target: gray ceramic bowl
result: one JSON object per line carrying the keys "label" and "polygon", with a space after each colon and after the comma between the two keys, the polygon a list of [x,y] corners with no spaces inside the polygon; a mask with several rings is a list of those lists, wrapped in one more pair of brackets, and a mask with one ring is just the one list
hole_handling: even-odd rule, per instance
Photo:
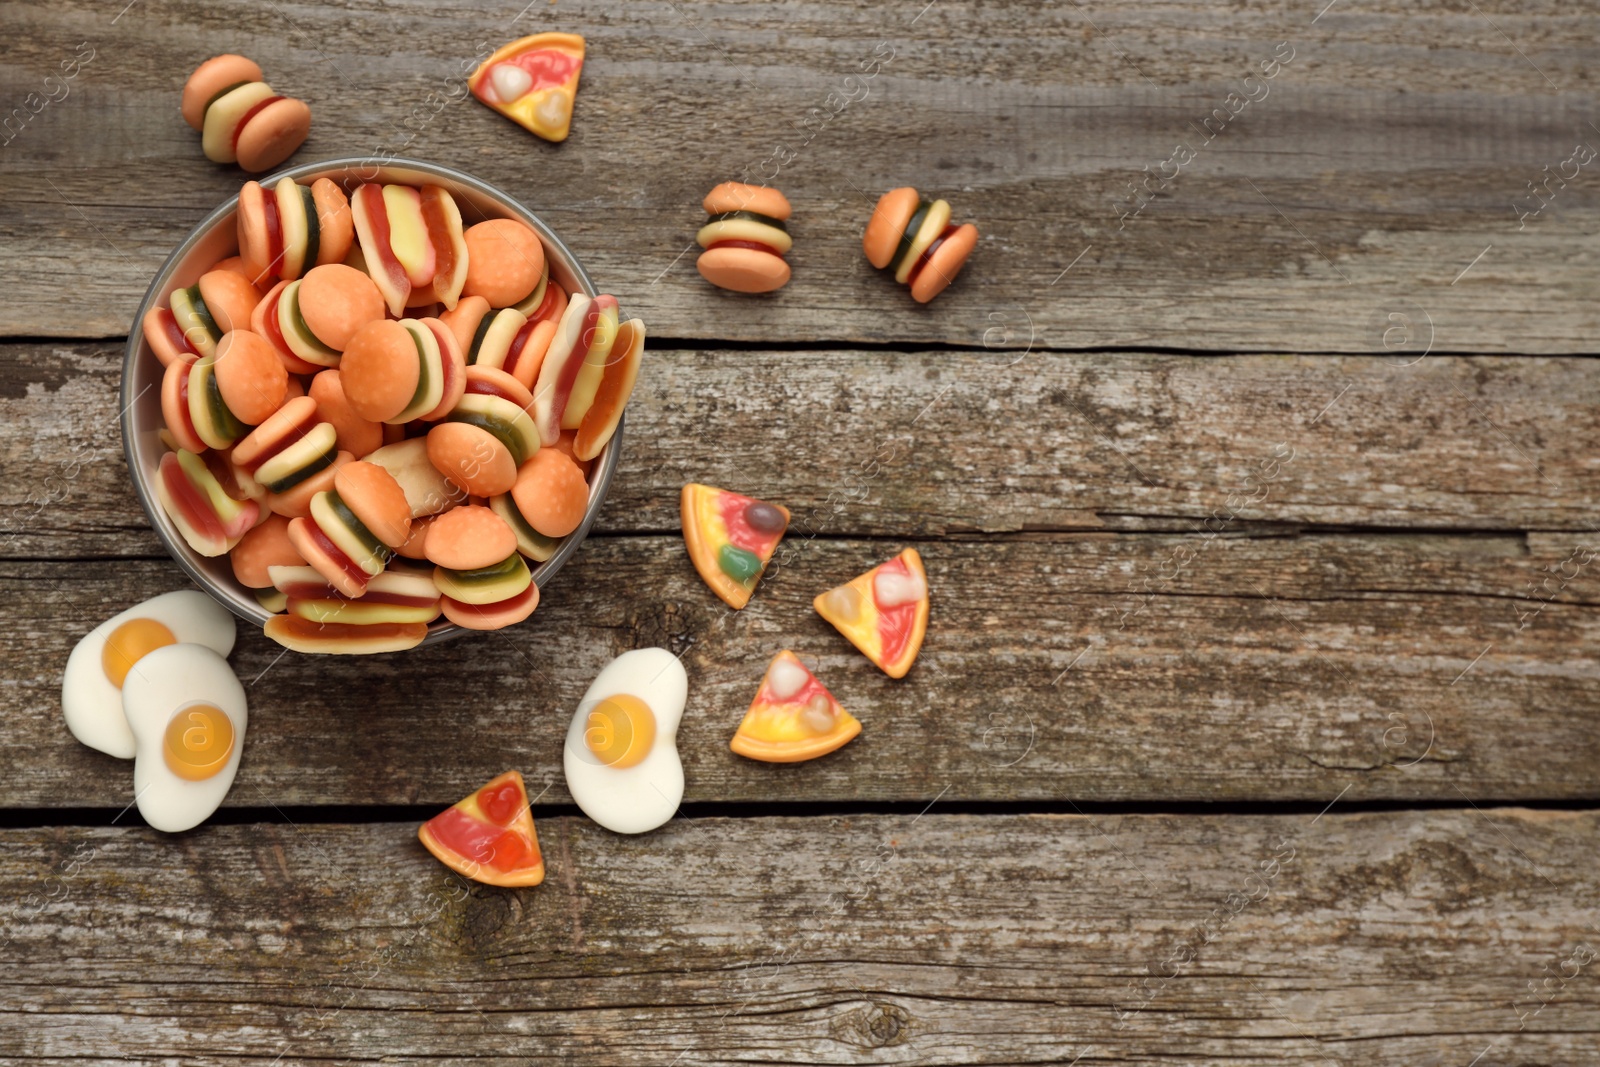
{"label": "gray ceramic bowl", "polygon": [[[234,577],[227,556],[208,558],[193,552],[161,507],[152,485],[164,448],[157,435],[164,422],[160,406],[162,366],[143,338],[142,322],[148,310],[164,303],[173,290],[192,285],[209,266],[236,252],[235,224],[236,200],[230,199],[204,218],[169,257],[155,277],[133,320],[124,363],[121,422],[125,454],[137,495],[156,532],[172,557],[201,588],[240,618],[261,627],[270,615]],[[507,194],[467,174],[448,167],[406,159],[377,160],[348,158],[296,166],[260,180],[265,187],[286,175],[303,184],[327,176],[349,191],[366,182],[437,184],[449,190],[459,206],[465,226],[496,216],[518,219],[534,229],[544,243],[552,277],[568,291],[596,296],[594,285],[569,249],[539,218]],[[584,540],[605,498],[620,452],[623,428],[620,422],[614,435],[591,469],[589,503],[581,526],[564,540],[549,560],[534,567],[533,577],[542,591]],[[468,631],[442,620],[433,623],[424,644],[435,643]]]}

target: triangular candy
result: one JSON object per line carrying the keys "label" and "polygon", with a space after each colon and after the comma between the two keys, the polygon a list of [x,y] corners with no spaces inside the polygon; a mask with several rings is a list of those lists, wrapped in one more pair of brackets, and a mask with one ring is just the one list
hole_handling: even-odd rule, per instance
{"label": "triangular candy", "polygon": [[861,732],[861,723],[849,714],[793,653],[784,649],[771,661],[757,694],[731,742],[731,751],[749,758],[769,762],[801,762],[838,750]]}
{"label": "triangular candy", "polygon": [[544,880],[545,870],[521,773],[513,770],[502,774],[419,828],[418,838],[437,859],[463,876],[486,884],[509,887],[536,886]]}
{"label": "triangular candy", "polygon": [[584,38],[576,34],[542,33],[515,40],[494,52],[469,78],[469,87],[476,99],[546,140],[557,142],[566,140],[585,52]]}
{"label": "triangular candy", "polygon": [[892,678],[903,678],[916,658],[925,635],[929,613],[929,596],[925,572],[917,550],[907,548],[896,557],[844,584],[815,597],[814,609]]}
{"label": "triangular candy", "polygon": [[705,485],[690,484],[683,487],[681,499],[682,528],[690,556],[700,575],[721,600],[737,610],[746,605],[785,531],[790,517],[786,508]]}

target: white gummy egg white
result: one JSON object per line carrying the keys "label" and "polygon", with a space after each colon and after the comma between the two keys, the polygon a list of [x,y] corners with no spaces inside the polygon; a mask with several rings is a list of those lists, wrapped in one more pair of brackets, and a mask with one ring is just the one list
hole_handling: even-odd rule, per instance
{"label": "white gummy egg white", "polygon": [[[600,825],[617,833],[634,834],[651,831],[670,820],[681,802],[684,789],[683,769],[676,747],[676,734],[687,699],[687,675],[678,658],[663,648],[649,648],[626,652],[607,665],[590,685],[570,724],[564,751],[564,770],[568,789],[583,812]],[[623,707],[639,708],[635,701],[648,708],[653,728],[653,742],[621,753],[606,745],[616,737],[609,720]],[[590,713],[598,708],[602,723],[590,722]],[[620,725],[625,730],[637,728],[632,721]]]}
{"label": "white gummy egg white", "polygon": [[[118,758],[129,759],[135,756],[135,741],[124,714],[122,691],[106,673],[105,658],[108,640],[121,629],[117,645],[132,653],[150,646],[152,632],[160,642],[169,634],[173,642],[204,645],[224,657],[230,653],[235,643],[235,624],[232,614],[204,593],[194,590],[180,590],[156,596],[105,621],[80,640],[70,655],[63,675],[62,700],[64,717],[72,734],[83,744]],[[126,671],[130,680],[143,670],[141,659]],[[136,623],[143,619],[165,629],[165,636],[158,630]],[[127,623],[135,623],[132,629],[122,630]]]}
{"label": "white gummy egg white", "polygon": [[139,671],[129,674],[123,690],[124,709],[136,742],[134,789],[138,809],[149,825],[164,832],[180,832],[200,824],[216,810],[232,786],[241,757],[248,719],[245,691],[226,660],[207,646],[179,643],[154,650],[138,662]]}

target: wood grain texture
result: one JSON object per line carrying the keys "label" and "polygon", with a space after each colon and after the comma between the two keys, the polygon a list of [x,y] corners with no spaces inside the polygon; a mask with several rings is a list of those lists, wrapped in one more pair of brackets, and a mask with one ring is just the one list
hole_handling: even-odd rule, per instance
{"label": "wood grain texture", "polygon": [[[659,533],[679,529],[678,492],[687,481],[703,481],[783,501],[795,515],[792,536],[940,537],[1044,531],[1290,531],[1308,526],[1593,533],[1600,509],[1600,430],[1592,416],[1600,392],[1596,363],[1582,359],[1430,357],[1411,367],[1375,357],[1242,356],[1221,358],[1033,352],[1011,366],[1012,355],[859,351],[769,352],[709,349],[651,351],[629,411],[623,458],[597,528],[602,533]],[[0,461],[9,476],[0,487],[0,558],[156,556],[162,552],[129,486],[117,426],[121,349],[114,344],[0,344]]]}
{"label": "wood grain texture", "polygon": [[1341,815],[1336,806],[1324,817],[897,817],[676,821],[655,834],[625,840],[571,817],[538,823],[551,874],[537,889],[505,890],[462,884],[420,849],[413,824],[216,826],[174,839],[131,826],[0,831],[0,889],[10,912],[0,956],[0,1054],[12,1062],[58,1063],[115,1049],[116,1062],[180,1059],[187,1064],[336,1061],[854,1064],[1195,1063],[1353,1067],[1378,1061],[1429,1067],[1587,1062],[1600,1024],[1592,917],[1600,901],[1590,862],[1597,816],[1507,809]]}
{"label": "wood grain texture", "polygon": [[[250,736],[231,806],[451,802],[474,783],[516,766],[552,801],[567,799],[560,754],[570,712],[604,662],[628,649],[659,645],[682,655],[692,696],[679,737],[691,801],[1136,800],[1313,801],[1349,787],[1351,799],[1592,798],[1600,743],[1593,728],[1600,705],[1593,649],[1600,637],[1594,554],[1573,537],[1365,536],[1188,537],[1165,535],[1057,535],[1030,539],[921,543],[934,603],[928,638],[913,672],[898,683],[879,673],[811,610],[812,597],[893,553],[895,543],[817,538],[778,561],[745,611],[731,614],[700,582],[678,537],[593,537],[549,588],[528,624],[377,660],[286,656],[257,632],[242,633],[232,661],[252,701]],[[60,672],[77,637],[103,618],[185,581],[169,560],[0,563],[12,649],[8,685],[0,689],[1,805],[121,807],[131,796],[127,767],[76,743],[59,715]],[[835,755],[800,765],[767,765],[736,757],[726,747],[772,654],[793,648],[866,727],[861,737]],[[1523,586],[1549,575],[1545,605]]]}
{"label": "wood grain texture", "polygon": [[[235,194],[243,174],[206,163],[176,107],[182,80],[204,56],[239,49],[260,60],[274,86],[312,102],[316,122],[296,161],[395,152],[466,168],[522,198],[562,233],[598,281],[665,338],[1282,351],[1592,352],[1600,197],[1593,167],[1573,162],[1576,145],[1600,145],[1591,114],[1600,14],[1545,0],[1491,12],[1474,5],[1308,5],[1284,0],[1225,8],[1190,2],[1063,4],[702,3],[683,0],[492,7],[454,3],[206,5],[195,0],[138,4],[117,16],[84,0],[7,6],[7,61],[0,70],[0,102],[16,118],[0,153],[0,236],[8,251],[0,336],[121,336],[158,264],[207,210]],[[754,300],[710,289],[687,252],[707,188],[736,176],[773,180],[796,204],[794,282],[778,296]],[[522,32],[581,29],[590,42],[571,140],[558,147],[539,142],[460,94],[462,64]],[[984,235],[964,277],[929,309],[868,269],[858,235],[877,195],[902,183],[948,198]],[[94,52],[71,81],[46,83],[82,41]]]}

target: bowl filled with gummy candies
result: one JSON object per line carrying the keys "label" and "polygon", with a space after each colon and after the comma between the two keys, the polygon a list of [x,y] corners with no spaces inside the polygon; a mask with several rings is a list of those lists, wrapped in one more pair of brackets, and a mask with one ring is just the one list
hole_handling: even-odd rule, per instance
{"label": "bowl filled with gummy candies", "polygon": [[576,258],[551,229],[514,198],[462,171],[418,161],[349,159],[302,165],[244,187],[203,219],[164,263],[140,306],[124,359],[122,432],[133,483],[155,531],[175,560],[203,590],[287,648],[306,653],[385,653],[529,619],[551,580],[584,539],[602,504],[619,456],[623,419],[643,355],[644,323],[624,316],[615,297],[598,293]]}

